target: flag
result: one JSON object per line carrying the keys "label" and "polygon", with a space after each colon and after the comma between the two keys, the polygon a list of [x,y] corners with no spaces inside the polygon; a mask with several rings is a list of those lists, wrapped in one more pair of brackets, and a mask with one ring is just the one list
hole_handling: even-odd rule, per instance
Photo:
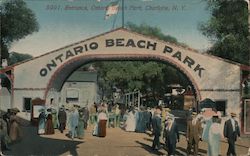
{"label": "flag", "polygon": [[106,12],[105,19],[108,19],[109,17],[118,13],[119,7],[118,1],[114,1],[116,2],[111,2],[106,8]]}

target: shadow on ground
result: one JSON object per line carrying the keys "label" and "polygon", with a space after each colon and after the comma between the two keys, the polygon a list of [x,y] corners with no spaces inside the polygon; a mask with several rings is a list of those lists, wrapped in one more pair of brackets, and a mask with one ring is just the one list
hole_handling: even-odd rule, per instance
{"label": "shadow on ground", "polygon": [[144,143],[139,141],[134,141],[139,144],[140,144],[142,148],[143,148],[150,153],[158,155],[163,155],[165,154],[161,152],[156,150],[153,150],[152,147]]}
{"label": "shadow on ground", "polygon": [[48,155],[61,155],[67,152],[74,156],[78,155],[77,150],[76,151],[78,145],[84,142],[80,141],[70,140],[63,140],[47,138],[44,138],[38,135],[37,134],[37,130],[35,127],[29,126],[23,126],[25,127],[20,127],[22,128],[23,136],[21,141],[19,141],[23,143],[15,143],[10,146],[11,150],[9,151],[4,151],[5,156],[6,155],[18,156],[37,155]]}

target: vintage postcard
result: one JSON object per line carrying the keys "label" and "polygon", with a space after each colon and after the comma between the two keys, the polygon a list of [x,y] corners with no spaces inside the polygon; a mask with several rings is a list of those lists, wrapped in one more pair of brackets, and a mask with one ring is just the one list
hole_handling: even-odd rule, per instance
{"label": "vintage postcard", "polygon": [[0,127],[1,145],[0,155],[24,155],[103,156],[142,156],[175,155],[207,155],[211,156],[224,155],[250,155],[250,101],[249,0],[68,0],[0,0],[1,8],[1,38],[0,97],[1,123]]}

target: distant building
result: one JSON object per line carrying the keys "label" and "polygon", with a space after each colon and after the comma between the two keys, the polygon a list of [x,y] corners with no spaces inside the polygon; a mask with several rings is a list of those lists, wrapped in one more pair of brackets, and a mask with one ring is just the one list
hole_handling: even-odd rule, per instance
{"label": "distant building", "polygon": [[58,102],[62,105],[64,105],[67,103],[65,102],[77,104],[82,107],[92,104],[97,101],[99,97],[97,93],[98,92],[97,79],[97,72],[95,71],[91,72],[85,71],[75,71],[67,80],[64,84],[60,93],[61,95],[61,103],[60,101]]}
{"label": "distant building", "polygon": [[[89,71],[84,71],[81,69],[72,73],[65,82],[59,92],[53,89],[48,92],[48,95],[46,99],[46,106],[49,107],[51,106],[57,109],[61,106],[66,105],[67,101],[70,104],[74,104],[78,105],[82,107],[89,106],[95,102],[99,100],[98,92],[97,77],[97,71],[93,70]],[[29,120],[31,119],[32,104],[31,102],[32,100],[37,98],[37,95],[35,91],[25,94],[25,92],[19,94],[22,96],[22,100],[20,101],[16,107],[20,109],[21,112],[17,114],[23,118]],[[8,108],[11,108],[11,94],[6,87],[2,87],[0,91],[0,110],[7,111]]]}

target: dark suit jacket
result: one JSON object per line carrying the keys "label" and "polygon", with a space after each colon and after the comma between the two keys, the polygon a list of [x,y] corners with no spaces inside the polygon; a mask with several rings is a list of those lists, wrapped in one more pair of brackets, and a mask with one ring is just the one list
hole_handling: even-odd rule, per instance
{"label": "dark suit jacket", "polygon": [[172,126],[170,130],[166,130],[165,128],[164,132],[165,130],[164,134],[165,132],[165,137],[168,143],[172,144],[176,144],[177,140],[179,140],[179,133],[178,128],[176,124],[176,123],[175,121],[172,125]]}
{"label": "dark suit jacket", "polygon": [[156,135],[160,136],[161,132],[161,128],[162,130],[161,125],[161,118],[158,116],[154,116],[152,120],[152,122],[153,134]]}
{"label": "dark suit jacket", "polygon": [[230,140],[232,140],[236,141],[237,139],[237,135],[240,136],[240,132],[238,123],[235,119],[235,133],[233,133],[233,127],[230,119],[226,121],[224,127],[224,136]]}

